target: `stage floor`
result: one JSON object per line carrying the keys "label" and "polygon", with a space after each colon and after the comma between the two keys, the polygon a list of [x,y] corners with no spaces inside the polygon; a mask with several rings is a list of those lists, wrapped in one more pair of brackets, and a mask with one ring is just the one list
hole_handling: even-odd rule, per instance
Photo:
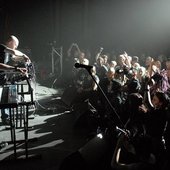
{"label": "stage floor", "polygon": [[[9,169],[14,170],[29,169],[33,170],[58,169],[63,160],[70,154],[76,151],[81,147],[87,142],[87,128],[74,128],[75,116],[73,112],[62,102],[61,97],[64,89],[55,89],[42,86],[38,84],[34,87],[35,91],[35,97],[36,101],[35,107],[31,108],[29,112],[29,126],[28,137],[29,139],[36,138],[37,140],[28,142],[28,159],[25,159],[25,146],[24,142],[17,144],[17,160],[14,159],[14,155],[13,144],[8,143],[8,146],[6,146],[0,150],[0,169],[5,170]],[[11,141],[11,136],[9,126],[2,125],[2,122],[0,122],[0,142],[7,141]],[[16,128],[16,140],[24,140],[24,132],[23,128]]]}

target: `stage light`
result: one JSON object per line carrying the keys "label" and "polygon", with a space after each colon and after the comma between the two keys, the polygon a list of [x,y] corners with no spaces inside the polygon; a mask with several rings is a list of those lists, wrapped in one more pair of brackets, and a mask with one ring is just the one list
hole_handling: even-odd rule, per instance
{"label": "stage light", "polygon": [[102,133],[98,133],[100,134],[97,134],[97,137],[101,139],[103,139],[103,137]]}

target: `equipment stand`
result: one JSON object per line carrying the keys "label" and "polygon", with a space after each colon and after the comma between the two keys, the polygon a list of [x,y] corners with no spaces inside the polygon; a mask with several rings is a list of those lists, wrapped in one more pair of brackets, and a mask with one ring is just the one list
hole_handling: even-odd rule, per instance
{"label": "equipment stand", "polygon": [[[33,90],[31,87],[30,82],[28,78],[26,78],[26,80],[27,84],[20,83],[16,84],[15,88],[16,86],[15,92],[6,89],[11,89],[10,87],[14,86],[10,84],[9,84],[4,87],[6,90],[7,94],[8,95],[4,97],[8,99],[9,100],[5,100],[0,103],[0,109],[7,109],[9,110],[10,128],[11,137],[11,141],[7,141],[7,143],[12,143],[13,145],[14,155],[14,159],[17,159],[17,143],[25,143],[25,158],[28,159],[28,142],[31,140],[35,141],[35,138],[29,140],[28,137],[28,120],[29,110],[29,106],[34,105],[35,105],[35,102],[33,100]],[[18,121],[20,121],[20,127],[23,128],[24,132],[24,140],[17,140],[16,134],[16,130],[18,127]],[[30,101],[25,101],[25,95],[27,95],[30,97]],[[27,91],[24,91],[24,85],[27,85]],[[12,95],[17,94],[15,97]],[[16,100],[10,100],[14,98]],[[23,123],[22,121],[23,118]]]}

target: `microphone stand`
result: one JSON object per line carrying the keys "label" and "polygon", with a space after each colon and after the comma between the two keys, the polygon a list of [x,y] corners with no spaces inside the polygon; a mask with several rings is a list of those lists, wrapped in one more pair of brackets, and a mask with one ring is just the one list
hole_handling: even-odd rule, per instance
{"label": "microphone stand", "polygon": [[[102,89],[100,85],[99,86],[99,82],[98,84],[91,72],[91,68],[86,68],[86,69],[92,78],[93,80],[96,84],[98,88],[104,97],[111,108],[113,112],[117,117],[122,127],[125,128],[125,126],[121,120],[119,115],[118,114],[115,109],[110,102],[104,91]],[[108,120],[113,121],[111,119]]]}

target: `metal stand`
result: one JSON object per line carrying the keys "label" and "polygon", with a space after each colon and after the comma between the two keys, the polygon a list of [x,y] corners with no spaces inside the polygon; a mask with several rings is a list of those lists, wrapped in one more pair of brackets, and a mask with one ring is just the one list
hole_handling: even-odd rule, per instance
{"label": "metal stand", "polygon": [[[51,72],[54,76],[55,74],[55,68],[56,66],[55,61],[55,57],[59,57],[60,63],[59,61],[60,67],[60,72],[59,76],[61,76],[63,71],[63,64],[62,66],[63,58],[63,47],[56,48],[53,46],[52,45],[51,54],[51,64],[52,68]],[[55,56],[56,53],[57,56]]]}
{"label": "metal stand", "polygon": [[[35,102],[33,100],[33,90],[30,84],[29,79],[26,79],[27,83],[27,84],[20,83],[16,84],[17,90],[17,95],[21,97],[21,100],[19,101],[16,100],[16,102],[6,103],[2,102],[0,105],[0,109],[9,109],[10,128],[11,137],[11,141],[6,142],[8,143],[12,143],[13,144],[14,154],[14,158],[17,159],[17,143],[20,143],[24,142],[25,144],[25,158],[28,159],[28,142],[31,140],[35,140],[35,138],[33,139],[28,139],[28,120],[29,110],[29,106],[34,105],[35,105]],[[24,140],[17,140],[16,137],[16,129],[18,126],[18,121],[20,121],[20,128],[21,126],[24,130]],[[29,95],[30,97],[30,101],[25,101],[24,99],[24,95]],[[24,84],[28,86],[28,91],[25,92],[23,88]],[[10,97],[8,93],[8,98],[12,97],[11,96]],[[9,87],[13,85],[7,85]],[[19,109],[20,107],[20,111],[19,113]],[[22,120],[23,118],[23,122],[22,124]]]}
{"label": "metal stand", "polygon": [[55,84],[59,77],[61,77],[63,73],[63,47],[57,48],[55,48],[52,44],[51,55],[51,63],[52,67],[51,65],[52,71],[51,69],[51,73],[54,77],[56,75],[56,71],[55,69],[57,66],[55,62],[56,57],[59,57],[59,63],[60,71],[59,73],[55,78],[52,84],[52,89],[54,84]]}
{"label": "metal stand", "polygon": [[[87,69],[86,67],[86,69],[92,78],[95,83],[102,94],[109,105],[113,112],[117,117],[119,121],[121,127],[125,127],[124,123],[121,121],[120,117],[113,106],[112,105],[104,92],[101,87],[92,74],[91,69],[89,66]],[[112,121],[110,118],[109,120],[112,122]]]}
{"label": "metal stand", "polygon": [[[20,103],[16,104],[18,103],[4,104],[0,104],[0,109],[9,109],[10,128],[11,137],[11,141],[6,141],[7,143],[11,143],[13,144],[14,154],[14,158],[17,159],[17,149],[16,147],[17,143],[21,143],[24,142],[25,144],[25,154],[26,160],[28,157],[28,140],[29,142],[28,135],[28,118],[29,106],[33,104],[32,102],[27,102],[23,103]],[[17,140],[16,137],[16,122],[18,121],[15,116],[15,115],[19,113],[17,113],[18,111],[18,107],[21,106],[22,106],[24,111],[23,111],[24,127],[23,125],[24,133],[24,140]]]}

